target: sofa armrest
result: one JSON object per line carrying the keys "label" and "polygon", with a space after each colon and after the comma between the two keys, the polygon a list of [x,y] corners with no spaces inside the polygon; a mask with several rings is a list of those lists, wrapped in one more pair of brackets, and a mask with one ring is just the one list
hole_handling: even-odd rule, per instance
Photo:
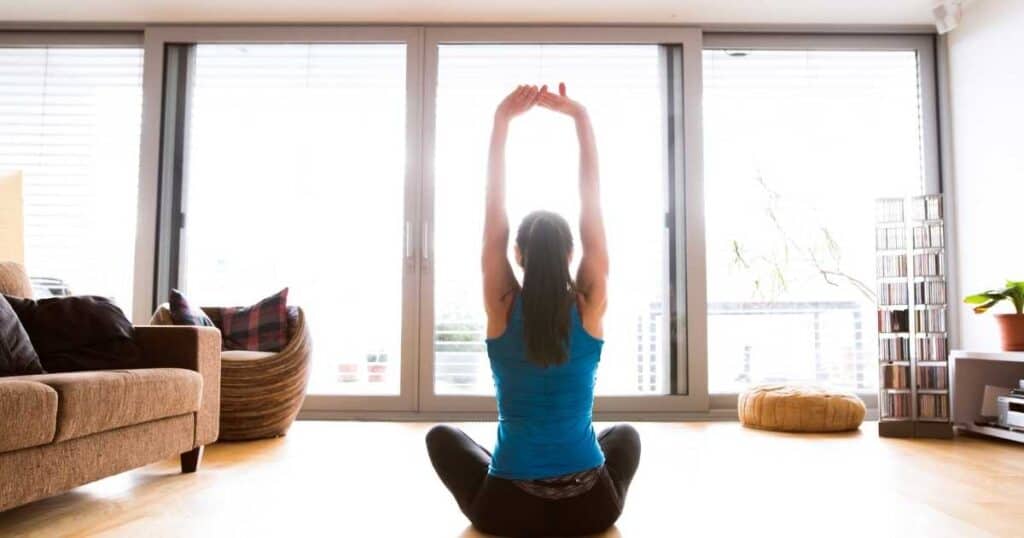
{"label": "sofa armrest", "polygon": [[196,419],[195,447],[213,443],[218,438],[220,413],[221,341],[221,334],[216,328],[208,327],[176,326],[135,326],[135,340],[141,349],[142,367],[157,368],[181,368],[196,371],[203,377],[203,391]]}

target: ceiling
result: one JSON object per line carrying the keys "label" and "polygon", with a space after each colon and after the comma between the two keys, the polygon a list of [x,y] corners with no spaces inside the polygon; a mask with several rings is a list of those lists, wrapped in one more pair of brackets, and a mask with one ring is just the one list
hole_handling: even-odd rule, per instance
{"label": "ceiling", "polygon": [[228,23],[333,23],[346,22],[369,23],[606,23],[777,25],[928,25],[932,23],[930,9],[935,0],[0,0],[0,21],[9,22]]}

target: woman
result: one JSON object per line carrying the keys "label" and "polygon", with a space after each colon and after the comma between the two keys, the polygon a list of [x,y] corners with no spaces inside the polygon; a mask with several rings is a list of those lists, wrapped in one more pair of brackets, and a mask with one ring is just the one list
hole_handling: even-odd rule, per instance
{"label": "woman", "polygon": [[[487,327],[487,347],[496,387],[499,414],[498,437],[493,456],[458,429],[443,425],[434,427],[427,435],[427,448],[435,470],[473,525],[487,533],[512,536],[583,535],[601,532],[616,522],[639,460],[640,442],[636,430],[625,424],[595,434],[591,420],[595,377],[603,343],[602,319],[606,308],[606,285],[609,261],[601,212],[596,148],[592,128],[585,107],[567,97],[563,83],[557,95],[537,86],[518,86],[496,109],[490,147],[482,260]],[[507,256],[509,227],[505,204],[505,147],[510,120],[538,105],[574,119],[580,147],[580,231],[583,253],[575,281],[568,270],[573,256],[573,240],[566,219],[552,212],[536,211],[524,218],[516,233],[515,258],[523,270],[523,285],[517,282]]]}

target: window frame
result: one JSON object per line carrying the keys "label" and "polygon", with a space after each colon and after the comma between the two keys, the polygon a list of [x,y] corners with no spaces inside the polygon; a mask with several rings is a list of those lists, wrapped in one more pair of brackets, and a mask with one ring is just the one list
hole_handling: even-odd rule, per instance
{"label": "window frame", "polygon": [[[162,186],[164,152],[172,151],[184,156],[185,147],[165,146],[166,128],[188,129],[188,125],[164,125],[165,52],[170,45],[253,43],[268,44],[311,43],[398,43],[406,45],[406,159],[403,208],[405,235],[403,249],[401,352],[399,393],[395,395],[306,395],[303,412],[324,413],[363,411],[407,412],[416,410],[417,394],[416,373],[418,309],[420,263],[419,194],[422,155],[420,146],[423,31],[421,27],[383,26],[169,26],[146,28],[144,36],[143,121],[140,161],[138,242],[135,275],[149,275],[135,280],[135,323],[145,323],[156,304],[160,289],[176,284],[160,277],[160,256],[181,264],[182,241],[159,237],[161,227],[183,226],[182,215],[161,214],[161,197],[167,197],[166,189],[177,189],[178,197],[188,183],[180,170],[168,178],[173,185]],[[178,274],[184,273],[179,264]]]}
{"label": "window frame", "polygon": [[439,26],[426,28],[424,48],[423,146],[424,166],[421,207],[422,229],[426,231],[420,303],[419,411],[429,413],[496,413],[494,396],[440,395],[434,394],[434,314],[433,259],[429,245],[433,245],[435,118],[438,75],[438,46],[442,44],[649,44],[680,46],[682,51],[681,95],[674,95],[677,113],[666,121],[673,162],[682,164],[670,172],[674,241],[674,281],[669,283],[674,292],[676,318],[667,334],[668,346],[674,348],[677,394],[646,396],[596,396],[594,413],[669,413],[706,412],[708,408],[706,365],[705,283],[704,258],[701,122],[702,35],[700,29],[687,27],[583,27],[533,26],[527,27]]}
{"label": "window frame", "polygon": [[[933,34],[801,34],[706,32],[704,36],[704,50],[736,49],[761,50],[815,50],[906,51],[914,51],[918,59],[918,85],[920,98],[922,165],[924,176],[925,194],[943,193],[944,185],[941,167],[939,137],[939,109],[936,60],[936,40]],[[711,409],[736,408],[738,393],[711,393]],[[857,392],[870,409],[877,409],[878,392]],[[956,324],[949,324],[949,339],[955,341]],[[952,319],[952,305],[947,305],[947,319]],[[952,209],[952,200],[947,200],[948,210]],[[952,281],[953,275],[947,277]]]}

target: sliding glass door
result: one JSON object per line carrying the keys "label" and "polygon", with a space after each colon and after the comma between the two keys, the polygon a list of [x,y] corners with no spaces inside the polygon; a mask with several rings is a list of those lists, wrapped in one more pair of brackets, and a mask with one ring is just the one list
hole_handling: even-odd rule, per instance
{"label": "sliding glass door", "polygon": [[[590,109],[601,150],[603,202],[614,269],[610,278],[607,336],[598,389],[603,394],[666,394],[670,370],[667,337],[667,252],[665,150],[659,45],[469,45],[439,45],[435,187],[435,386],[438,394],[493,394],[493,386],[483,342],[482,284],[479,265],[487,144],[495,105],[518,83],[549,83],[553,89],[564,80],[574,97]],[[508,207],[513,228],[531,210],[550,209],[568,218],[578,239],[578,154],[575,130],[570,119],[540,109],[514,122],[508,152]]]}
{"label": "sliding glass door", "polygon": [[309,387],[310,394],[354,394],[397,395],[400,391],[402,313],[405,84],[406,47],[402,44],[199,44],[195,48],[188,116],[185,177],[186,236],[184,240],[182,285],[194,299],[213,305],[247,305],[288,286],[290,303],[304,308],[317,350]]}
{"label": "sliding glass door", "polygon": [[409,132],[416,127],[418,107],[410,105],[410,88],[419,88],[418,69],[410,68],[419,48],[415,32],[382,29],[263,32],[244,29],[181,29],[151,38],[174,43],[175,51],[186,65],[179,73],[182,129],[180,187],[181,210],[179,243],[175,245],[178,267],[176,282],[165,283],[183,289],[192,302],[202,305],[248,305],[288,287],[288,303],[303,308],[314,343],[307,409],[414,409],[415,331],[417,267],[411,236],[416,221],[414,162],[409,163]]}
{"label": "sliding glass door", "polygon": [[[430,296],[425,299],[421,330],[421,407],[429,409],[494,410],[493,383],[484,345],[485,320],[481,296],[480,254],[487,147],[495,106],[517,84],[567,84],[569,95],[586,105],[595,125],[600,157],[602,193],[612,267],[609,283],[609,307],[605,321],[605,345],[596,388],[600,396],[616,397],[603,403],[621,410],[671,408],[687,396],[687,388],[675,373],[687,367],[684,331],[676,331],[672,321],[681,319],[686,306],[677,300],[685,275],[672,268],[685,257],[685,242],[672,233],[678,194],[670,160],[682,139],[669,116],[674,98],[682,93],[680,58],[687,32],[662,37],[650,34],[635,42],[636,34],[618,37],[616,32],[498,32],[500,36],[483,31],[441,30],[428,32],[427,49],[437,82],[428,86],[427,102],[435,106],[428,118],[428,138],[433,158],[432,199],[424,202],[432,214]],[[578,239],[578,145],[570,119],[539,109],[513,122],[507,154],[507,197],[512,237],[521,218],[534,209],[552,209],[568,219]]]}
{"label": "sliding glass door", "polygon": [[[616,411],[703,409],[707,402],[701,375],[687,358],[703,341],[687,337],[689,254],[696,246],[683,232],[691,213],[684,207],[687,169],[699,144],[694,138],[699,123],[693,81],[699,79],[700,33],[685,29],[435,29],[367,28],[206,28],[158,28],[146,32],[147,51],[162,68],[165,100],[149,117],[162,117],[163,135],[144,146],[162,205],[182,208],[160,213],[156,298],[175,285],[201,305],[246,305],[288,286],[290,303],[305,308],[315,344],[306,411],[494,411],[493,386],[484,348],[479,262],[486,147],[494,107],[517,83],[567,84],[571,95],[588,106],[599,141],[604,209],[613,264],[603,359],[598,381],[599,407]],[[538,111],[515,122],[509,150],[509,207],[513,224],[537,207],[559,211],[575,226],[578,219],[578,162],[575,131],[569,119]]]}
{"label": "sliding glass door", "polygon": [[754,384],[769,382],[819,382],[863,393],[874,393],[878,381],[874,217],[875,199],[940,192],[935,134],[934,76],[930,37],[873,36],[869,38],[769,38],[750,36],[709,37],[703,59],[707,253],[709,386],[712,393],[735,394]]}

